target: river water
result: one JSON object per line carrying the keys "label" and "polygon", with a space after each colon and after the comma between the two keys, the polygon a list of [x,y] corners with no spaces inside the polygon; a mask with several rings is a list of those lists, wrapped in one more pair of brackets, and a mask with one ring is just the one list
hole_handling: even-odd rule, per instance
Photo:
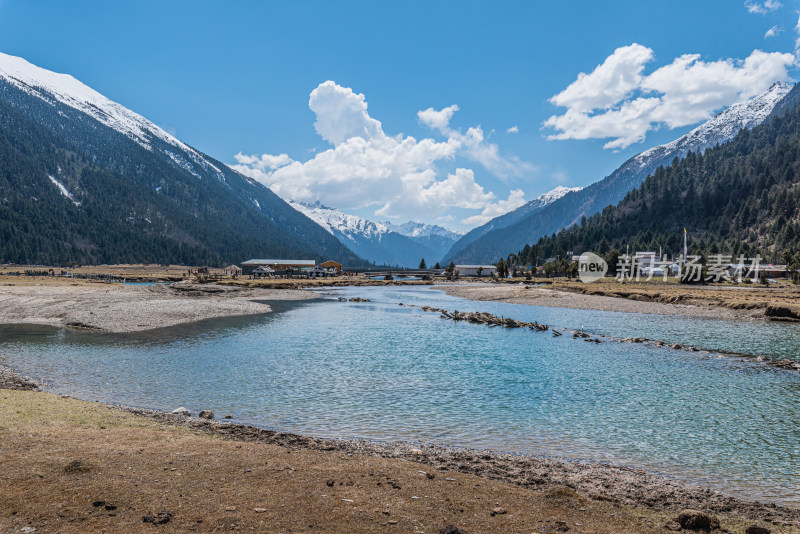
{"label": "river water", "polygon": [[[619,337],[644,337],[735,352],[794,358],[800,356],[800,325],[763,323],[551,308],[463,300],[425,286],[332,288],[320,299],[303,303],[275,303],[275,313],[259,317],[218,320],[137,334],[115,335],[30,326],[0,328],[0,352],[5,363],[25,374],[50,382],[52,391],[87,399],[168,410],[178,406],[236,416],[234,421],[317,436],[422,442],[632,465],[744,497],[800,505],[800,375],[743,359],[616,342],[596,344],[564,335],[453,322],[398,303],[435,306],[450,310],[477,311]],[[370,303],[340,302],[337,296],[370,298]]]}

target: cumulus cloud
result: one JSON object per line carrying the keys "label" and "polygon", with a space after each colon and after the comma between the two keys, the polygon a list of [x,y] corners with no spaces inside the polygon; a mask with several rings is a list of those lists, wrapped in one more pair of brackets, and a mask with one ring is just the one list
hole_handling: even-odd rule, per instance
{"label": "cumulus cloud", "polygon": [[767,0],[763,3],[750,0],[746,0],[744,4],[748,12],[755,14],[764,14],[778,10],[782,5],[779,1],[775,0]]}
{"label": "cumulus cloud", "polygon": [[507,133],[514,133],[514,134],[519,132],[519,130],[518,126],[514,125],[506,130]]}
{"label": "cumulus cloud", "polygon": [[780,34],[783,30],[780,26],[776,25],[774,25],[768,30],[767,31],[764,36],[765,40],[767,38],[774,37]]}
{"label": "cumulus cloud", "polygon": [[461,222],[467,225],[474,226],[481,225],[496,217],[520,207],[526,203],[523,191],[519,189],[515,189],[510,191],[508,199],[492,203],[487,205],[480,214],[474,215],[466,218]]}
{"label": "cumulus cloud", "polygon": [[459,107],[455,104],[438,111],[434,110],[432,107],[418,112],[417,114],[420,121],[424,124],[433,129],[442,130],[447,128],[452,117],[456,111],[459,111]]}
{"label": "cumulus cloud", "polygon": [[571,84],[563,91],[550,99],[551,103],[581,113],[589,112],[595,109],[607,109],[619,102],[641,86],[645,64],[655,59],[653,50],[635,43],[631,45],[618,48],[600,65],[595,68],[590,74],[580,73],[576,81]]}
{"label": "cumulus cloud", "polygon": [[618,49],[589,74],[581,73],[576,80],[564,90],[551,98],[549,102],[568,109],[561,115],[553,115],[544,122],[544,126],[557,130],[548,139],[612,139],[603,146],[609,149],[622,149],[645,139],[647,132],[663,125],[673,128],[694,124],[708,118],[717,110],[765,91],[775,81],[788,79],[787,69],[795,63],[793,54],[764,52],[756,49],[744,60],[727,59],[709,62],[702,61],[699,54],[686,54],[646,75],[645,65],[655,58],[652,50],[635,43]]}
{"label": "cumulus cloud", "polygon": [[450,139],[458,142],[462,153],[469,158],[478,162],[497,177],[505,179],[515,176],[520,176],[534,171],[535,169],[531,164],[524,162],[513,156],[504,156],[500,154],[498,145],[487,142],[487,137],[480,126],[469,127],[465,133],[450,127],[450,121],[455,111],[459,109],[455,104],[438,111],[431,108],[418,112],[418,117],[421,122]]}
{"label": "cumulus cloud", "polygon": [[480,127],[470,128],[466,134],[450,129],[449,124],[458,107],[454,105],[438,111],[431,108],[418,113],[419,120],[437,131],[448,132],[443,142],[428,138],[418,140],[410,136],[390,136],[385,133],[380,122],[370,116],[365,96],[329,81],[318,86],[310,95],[309,106],[316,115],[315,128],[318,134],[333,146],[304,162],[292,160],[288,155],[254,155],[236,154],[233,168],[262,183],[284,198],[300,201],[320,201],[341,209],[375,208],[375,215],[387,217],[427,217],[456,208],[499,214],[524,203],[524,195],[521,190],[514,190],[507,200],[498,200],[493,192],[488,192],[477,182],[471,169],[459,168],[442,179],[437,174],[437,163],[454,159],[456,155],[465,152],[490,165],[505,161],[498,153],[497,146],[485,143]]}

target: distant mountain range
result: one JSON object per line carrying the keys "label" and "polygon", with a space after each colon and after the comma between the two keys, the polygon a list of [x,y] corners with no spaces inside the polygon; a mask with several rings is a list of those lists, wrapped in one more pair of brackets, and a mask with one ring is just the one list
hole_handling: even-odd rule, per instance
{"label": "distant mountain range", "polygon": [[346,214],[336,209],[325,206],[318,202],[311,204],[290,201],[290,205],[311,219],[359,256],[380,265],[417,268],[423,258],[430,267],[439,261],[461,235],[437,225],[428,225],[412,221],[398,226],[389,222],[379,223],[353,215]]}
{"label": "distant mountain range", "polygon": [[683,159],[689,151],[697,152],[731,140],[743,128],[752,128],[762,123],[790,92],[792,86],[785,83],[776,83],[763,93],[751,99],[731,106],[692,131],[673,142],[652,148],[631,158],[606,178],[581,190],[568,192],[554,201],[540,208],[529,209],[527,205],[491,221],[483,226],[490,229],[478,232],[477,239],[472,231],[454,245],[444,260],[460,263],[478,263],[493,262],[511,252],[520,250],[527,244],[535,243],[539,238],[580,222],[583,217],[587,217],[621,201],[627,193],[637,187],[659,167],[669,165],[676,159]]}
{"label": "distant mountain range", "polygon": [[548,192],[541,195],[533,200],[518,208],[503,215],[499,216],[480,226],[468,232],[451,247],[447,254],[447,258],[457,256],[459,251],[488,233],[497,230],[507,227],[531,215],[556,201],[568,193],[580,191],[581,187],[570,188],[559,186]]}
{"label": "distant mountain range", "polygon": [[289,206],[267,188],[185,144],[141,116],[112,101],[72,77],[39,68],[22,59],[0,53],[0,253],[0,262],[56,264],[141,262],[222,265],[256,257],[295,257],[338,260],[351,267],[366,264],[320,226]]}

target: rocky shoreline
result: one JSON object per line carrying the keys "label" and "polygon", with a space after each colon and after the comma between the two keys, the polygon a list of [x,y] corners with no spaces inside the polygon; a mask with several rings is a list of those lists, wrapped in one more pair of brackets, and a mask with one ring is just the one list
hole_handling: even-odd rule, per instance
{"label": "rocky shoreline", "polygon": [[219,421],[152,410],[112,405],[113,408],[168,424],[205,432],[230,440],[278,445],[291,450],[306,450],[407,460],[444,472],[459,472],[539,490],[567,488],[594,500],[614,502],[628,506],[640,506],[659,511],[679,512],[686,509],[697,509],[713,514],[735,515],[750,520],[762,520],[779,526],[784,525],[800,526],[800,510],[769,503],[745,500],[631,467],[604,463],[588,463],[528,455],[398,442],[376,442],[360,440],[328,439],[274,431],[253,426]]}
{"label": "rocky shoreline", "polygon": [[40,384],[32,379],[21,375],[10,369],[4,366],[0,365],[0,389],[34,391],[40,390]]}
{"label": "rocky shoreline", "polygon": [[[444,472],[458,472],[538,490],[568,488],[591,499],[612,502],[627,506],[642,507],[658,511],[677,512],[686,509],[698,509],[708,513],[740,516],[748,520],[760,520],[778,525],[800,526],[800,510],[769,503],[748,501],[627,466],[602,463],[588,463],[530,455],[398,442],[378,442],[358,440],[320,438],[276,431],[253,426],[210,419],[208,413],[195,417],[162,411],[99,403],[116,410],[147,418],[165,424],[208,433],[227,440],[277,445],[289,449],[407,460]],[[40,390],[36,382],[0,365],[0,389]]]}

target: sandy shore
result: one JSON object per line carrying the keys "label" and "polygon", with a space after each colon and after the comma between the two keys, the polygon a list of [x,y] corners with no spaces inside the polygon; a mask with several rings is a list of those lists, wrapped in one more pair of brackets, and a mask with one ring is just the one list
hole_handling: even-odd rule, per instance
{"label": "sandy shore", "polygon": [[476,285],[458,285],[440,287],[448,294],[468,299],[482,301],[499,301],[538,306],[635,313],[677,315],[723,319],[744,319],[749,320],[764,319],[763,310],[734,309],[697,303],[687,304],[682,303],[672,304],[590,294],[583,294],[537,286],[501,284]]}
{"label": "sandy shore", "polygon": [[169,285],[141,286],[96,283],[70,285],[0,285],[0,324],[36,324],[89,329],[110,332],[132,332],[164,327],[213,318],[260,314],[270,312],[270,307],[262,300],[300,300],[316,298],[312,292],[287,289],[263,289],[177,283]]}

